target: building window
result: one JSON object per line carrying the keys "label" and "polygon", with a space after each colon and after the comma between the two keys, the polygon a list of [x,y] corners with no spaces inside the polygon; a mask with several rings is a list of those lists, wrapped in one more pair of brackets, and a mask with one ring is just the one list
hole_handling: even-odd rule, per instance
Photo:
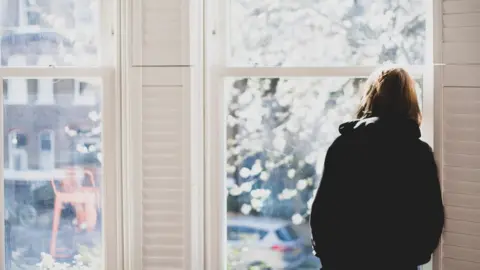
{"label": "building window", "polygon": [[31,26],[36,26],[40,25],[41,21],[41,13],[39,7],[36,2],[36,0],[18,0],[19,20],[19,25],[20,27]]}
{"label": "building window", "polygon": [[51,170],[55,168],[55,151],[54,147],[55,141],[55,133],[51,130],[45,130],[40,133],[38,137],[39,143],[39,158],[38,162],[40,170]]}
{"label": "building window", "polygon": [[84,81],[80,81],[76,80],[74,86],[75,87],[74,92],[74,104],[81,105],[94,105],[96,102],[96,94],[95,87],[92,83]]}
{"label": "building window", "polygon": [[[212,235],[210,246],[219,248],[209,255],[209,261],[218,262],[212,268],[223,268],[222,261],[226,261],[229,268],[255,266],[259,263],[267,269],[321,269],[320,262],[311,255],[308,223],[313,195],[319,185],[326,150],[338,135],[338,126],[342,123],[354,119],[354,113],[363,92],[363,84],[371,73],[385,65],[397,65],[405,68],[417,81],[417,86],[425,85],[423,73],[432,63],[427,62],[426,6],[422,0],[383,1],[341,1],[335,6],[332,1],[275,2],[249,1],[233,0],[229,1],[211,1],[223,5],[211,9],[226,11],[213,14],[206,14],[205,18],[216,16],[211,22],[225,22],[207,36],[207,67],[216,67],[215,71],[207,70],[209,86],[207,87],[206,114],[210,135],[225,132],[225,137],[213,136],[207,138],[209,160],[215,160],[206,169],[210,187],[223,187],[223,193],[207,189],[206,197],[214,199],[215,205],[207,205],[206,214],[213,223],[222,225],[224,230],[233,226],[245,226],[256,230],[265,229],[272,245],[268,246],[261,238],[250,237],[241,243],[221,238],[226,235],[213,230],[205,234]],[[425,96],[424,89],[417,87],[420,99]],[[272,254],[272,256],[257,256],[250,250],[259,250],[258,254]],[[222,207],[216,209],[216,205],[227,205],[225,213]],[[218,259],[219,254],[225,254],[223,260]],[[424,127],[434,123],[423,123]],[[223,174],[216,173],[224,168]]]}
{"label": "building window", "polygon": [[37,79],[26,79],[27,83],[28,102],[29,104],[33,104],[38,102],[38,101],[39,95],[38,97],[39,91],[39,80]]}
{"label": "building window", "polygon": [[27,136],[19,131],[15,130],[9,132],[8,137],[9,164],[9,169],[16,171],[24,171],[28,170],[28,156],[26,147],[27,145]]}

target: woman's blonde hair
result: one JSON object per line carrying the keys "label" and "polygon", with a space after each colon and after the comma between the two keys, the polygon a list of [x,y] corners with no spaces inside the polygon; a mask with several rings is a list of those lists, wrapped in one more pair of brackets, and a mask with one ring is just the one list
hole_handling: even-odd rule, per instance
{"label": "woman's blonde hair", "polygon": [[415,88],[415,83],[411,76],[402,68],[388,68],[373,73],[367,83],[365,92],[356,116],[360,119],[369,117],[392,118],[406,118],[414,120],[420,125],[422,117]]}

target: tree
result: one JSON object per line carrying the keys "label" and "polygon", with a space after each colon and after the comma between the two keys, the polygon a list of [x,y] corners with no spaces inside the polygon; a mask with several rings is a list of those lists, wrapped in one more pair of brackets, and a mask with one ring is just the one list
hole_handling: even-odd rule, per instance
{"label": "tree", "polygon": [[[310,200],[318,183],[323,164],[324,153],[337,134],[338,125],[352,118],[356,106],[360,100],[363,78],[235,78],[226,84],[228,89],[227,142],[227,175],[232,180],[228,186],[230,211],[256,215],[277,216],[291,220],[298,224],[308,219]],[[364,0],[280,1],[263,1],[238,0],[231,2],[230,61],[236,65],[245,66],[318,66],[400,64],[423,64],[425,43],[425,11],[422,0],[388,0],[372,2]]]}
{"label": "tree", "polygon": [[[2,65],[6,65],[11,55],[20,55],[22,59],[26,59],[25,63],[18,62],[17,65],[38,65],[55,67],[64,66],[96,66],[98,55],[97,46],[99,35],[95,30],[99,26],[97,18],[99,0],[80,0],[60,1],[8,0],[1,2],[0,16],[1,20],[0,25]],[[98,164],[101,156],[101,149],[98,140],[93,140],[100,137],[101,127],[99,114],[100,106],[91,106],[88,116],[91,121],[90,125],[74,128],[72,124],[65,127],[65,132],[73,137],[73,141],[82,141],[92,139],[88,146],[77,144],[72,150],[83,153],[87,152],[95,158],[89,160],[88,164]],[[32,268],[32,257],[37,255],[39,249],[43,249],[43,239],[26,239],[15,242],[17,247],[9,247],[7,253],[12,254],[12,248],[16,249],[13,253],[20,264],[30,264],[27,266],[21,265],[21,269]],[[29,231],[42,230],[49,222],[42,218],[29,229]],[[37,84],[28,89],[30,95],[35,96],[39,90],[37,78],[27,78]],[[100,79],[81,79],[94,88],[98,88]],[[48,186],[53,192],[49,183],[45,186],[39,187],[33,191],[45,195]],[[60,115],[60,106],[41,106]],[[86,269],[87,265],[81,260],[82,265],[71,266],[71,269]],[[22,230],[12,233],[14,237],[22,234]],[[91,265],[92,269],[98,267],[99,259],[97,263]],[[56,265],[56,269],[64,269],[63,265]],[[43,125],[35,123],[30,124],[35,127]],[[63,80],[53,79],[53,84]],[[46,216],[49,212],[43,211],[42,217]],[[86,117],[87,112],[83,117],[77,115],[78,119]],[[57,123],[53,119],[52,127]],[[41,206],[48,209],[48,204]],[[48,266],[41,269],[52,269]],[[53,150],[51,145],[46,148]],[[43,82],[50,80],[42,78]],[[69,84],[62,84],[64,88]],[[5,236],[11,239],[12,235]],[[73,90],[68,88],[60,90]],[[51,228],[51,224],[45,227]]]}

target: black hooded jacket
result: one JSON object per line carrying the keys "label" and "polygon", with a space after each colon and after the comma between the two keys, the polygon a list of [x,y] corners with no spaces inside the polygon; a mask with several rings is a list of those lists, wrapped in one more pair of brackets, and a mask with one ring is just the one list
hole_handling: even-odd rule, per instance
{"label": "black hooded jacket", "polygon": [[431,148],[424,142],[420,140],[420,128],[414,121],[403,119],[390,119],[369,118],[341,124],[340,135],[329,148],[325,160],[324,170],[319,189],[313,202],[311,217],[312,240],[315,253],[320,259],[324,268],[336,270],[367,269],[409,269],[427,263],[439,243],[444,223],[444,211],[437,168]]}

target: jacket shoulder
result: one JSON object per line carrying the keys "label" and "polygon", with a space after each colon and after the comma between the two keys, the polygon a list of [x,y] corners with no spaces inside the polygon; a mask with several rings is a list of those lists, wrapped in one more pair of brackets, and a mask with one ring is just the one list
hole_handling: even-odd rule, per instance
{"label": "jacket shoulder", "polygon": [[427,143],[424,141],[420,139],[418,139],[418,142],[420,153],[429,156],[433,156],[434,154],[433,148]]}

